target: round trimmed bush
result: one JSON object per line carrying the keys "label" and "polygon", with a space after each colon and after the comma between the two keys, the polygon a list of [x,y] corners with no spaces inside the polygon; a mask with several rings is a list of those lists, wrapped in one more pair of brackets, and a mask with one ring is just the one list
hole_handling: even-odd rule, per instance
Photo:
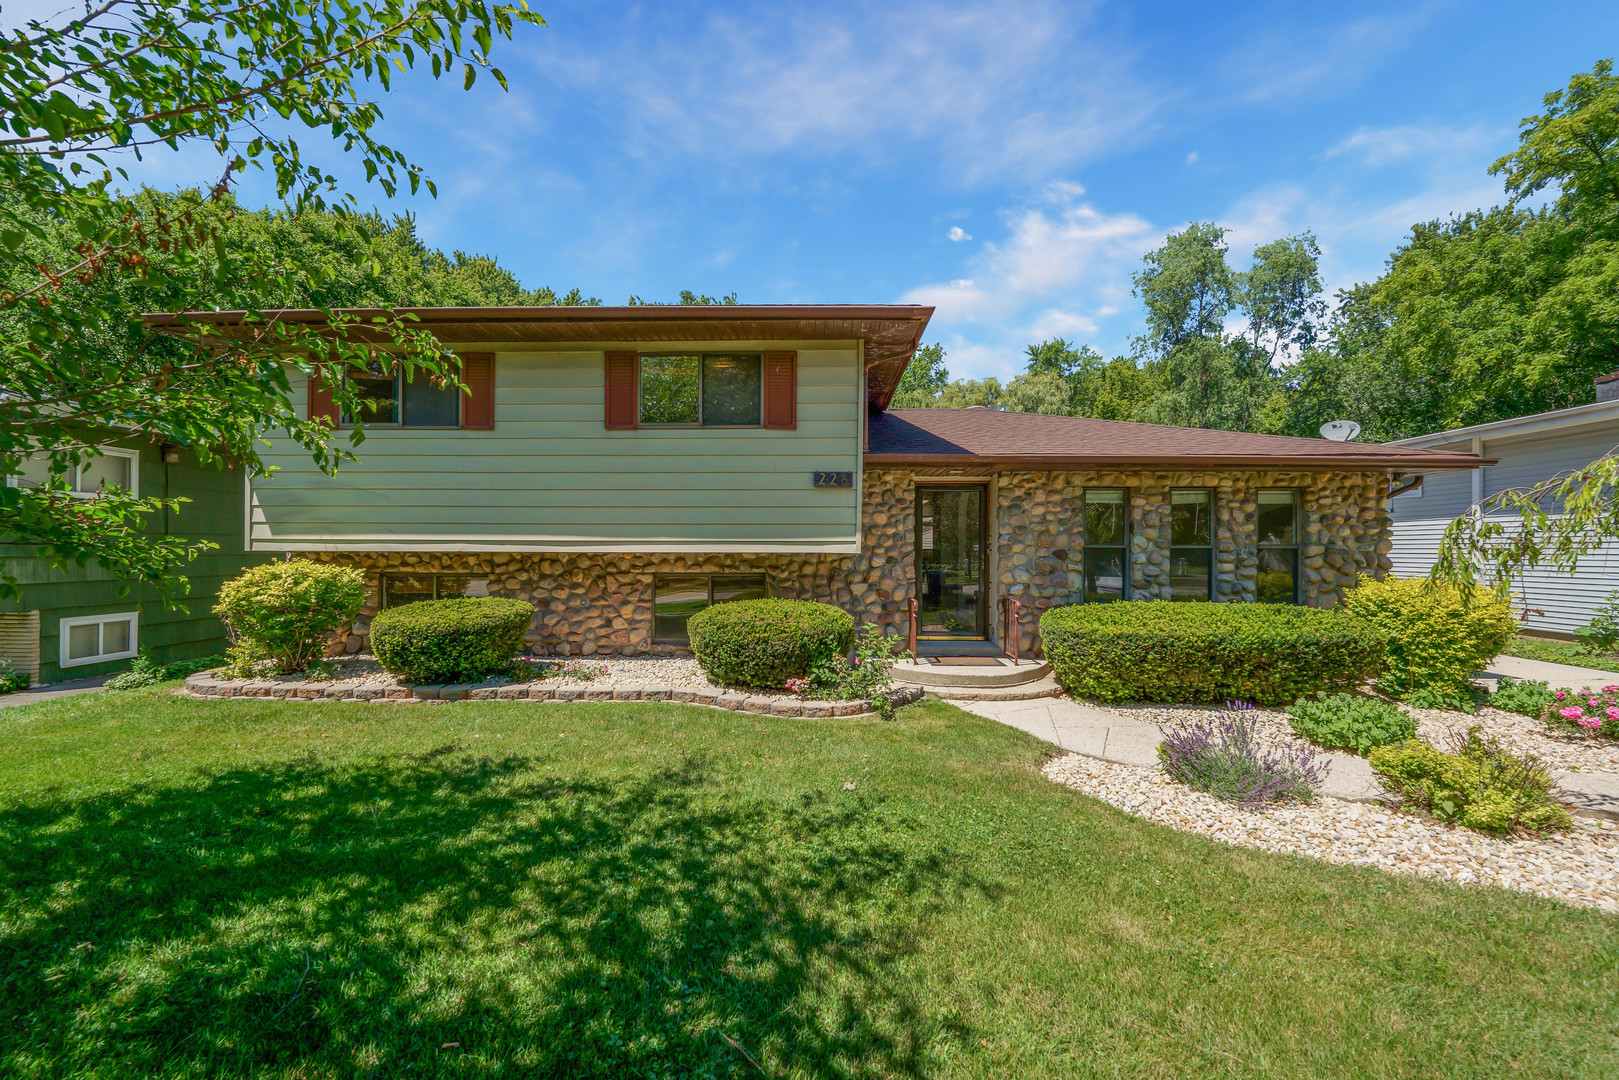
{"label": "round trimmed bush", "polygon": [[780,689],[789,678],[805,678],[818,663],[847,654],[854,641],[855,627],[853,616],[829,604],[788,599],[762,599],[717,603],[690,616],[687,626],[691,646],[701,666],[713,681],[729,686]]}
{"label": "round trimmed bush", "polygon": [[535,609],[528,602],[511,598],[485,597],[416,602],[378,612],[370,626],[371,648],[384,669],[406,681],[419,684],[469,682],[509,671],[523,643]]}
{"label": "round trimmed bush", "polygon": [[278,671],[289,672],[302,669],[321,657],[333,632],[354,620],[367,595],[361,570],[299,559],[285,562],[271,562],[252,567],[220,587],[213,611],[229,629],[238,648],[273,661]]}
{"label": "round trimmed bush", "polygon": [[1075,697],[1092,700],[1203,703],[1237,700],[1269,705],[1288,704],[1315,692],[1352,689],[1379,673],[1387,640],[1383,633],[1346,613],[1278,604],[1133,602],[1061,606],[1047,610],[1039,622],[1045,655],[1060,683]]}

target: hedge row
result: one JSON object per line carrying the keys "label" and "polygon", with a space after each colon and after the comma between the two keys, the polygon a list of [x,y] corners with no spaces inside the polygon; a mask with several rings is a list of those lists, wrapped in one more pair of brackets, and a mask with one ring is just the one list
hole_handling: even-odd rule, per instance
{"label": "hedge row", "polygon": [[1075,697],[1100,701],[1203,703],[1239,700],[1268,705],[1288,704],[1315,692],[1353,689],[1379,673],[1387,643],[1386,634],[1342,611],[1327,611],[1282,604],[1223,604],[1152,601],[1055,607],[1041,617],[1040,628],[1046,656],[1058,680]]}

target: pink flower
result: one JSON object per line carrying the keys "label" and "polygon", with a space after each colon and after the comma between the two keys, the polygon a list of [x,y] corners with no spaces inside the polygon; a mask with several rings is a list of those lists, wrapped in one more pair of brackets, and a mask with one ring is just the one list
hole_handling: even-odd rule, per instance
{"label": "pink flower", "polygon": [[1560,709],[1559,713],[1563,718],[1573,720],[1581,718],[1584,714],[1582,708],[1575,706],[1571,706]]}
{"label": "pink flower", "polygon": [[1562,700],[1566,697],[1566,693],[1560,690],[1555,692],[1554,697],[1558,700]]}
{"label": "pink flower", "polygon": [[1588,704],[1594,707],[1601,706],[1601,698],[1594,696],[1588,699]]}
{"label": "pink flower", "polygon": [[1609,706],[1605,711],[1606,716],[1610,719],[1619,722],[1619,707]]}
{"label": "pink flower", "polygon": [[1593,730],[1599,729],[1603,721],[1598,717],[1588,717],[1582,716],[1575,719],[1577,723],[1586,728]]}
{"label": "pink flower", "polygon": [[1608,685],[1601,688],[1604,693],[1610,693],[1619,692],[1619,685]]}
{"label": "pink flower", "polygon": [[785,681],[785,689],[791,693],[798,694],[803,694],[808,687],[808,679],[802,678],[790,678]]}

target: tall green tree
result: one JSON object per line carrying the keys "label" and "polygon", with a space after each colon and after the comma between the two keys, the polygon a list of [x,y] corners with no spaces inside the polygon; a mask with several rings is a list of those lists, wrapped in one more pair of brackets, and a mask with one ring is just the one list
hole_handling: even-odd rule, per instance
{"label": "tall green tree", "polygon": [[895,408],[926,408],[935,406],[938,396],[950,380],[946,362],[946,350],[940,342],[920,346],[913,355],[896,389],[891,405]]}
{"label": "tall green tree", "polygon": [[[495,40],[542,19],[527,9],[472,0],[385,0],[359,5],[329,0],[93,0],[81,9],[30,21],[0,39],[0,380],[0,473],[16,473],[25,455],[44,454],[58,479],[39,487],[0,486],[0,540],[35,545],[61,566],[99,560],[111,573],[184,592],[183,567],[196,549],[156,537],[142,527],[145,517],[168,503],[112,491],[90,500],[73,498],[62,476],[97,452],[96,433],[110,431],[192,446],[204,460],[237,462],[262,473],[257,442],[268,430],[280,430],[328,471],[350,454],[323,423],[299,417],[289,398],[288,362],[334,384],[340,404],[353,397],[338,373],[388,362],[422,378],[457,380],[458,361],[407,318],[383,315],[366,324],[330,309],[323,327],[295,327],[272,318],[276,298],[320,287],[319,271],[229,244],[229,222],[215,213],[239,174],[262,169],[293,208],[352,215],[358,203],[295,137],[300,130],[326,137],[390,197],[401,187],[434,189],[419,167],[378,137],[382,111],[374,96],[417,65],[470,88],[482,71],[504,87],[506,79],[490,62]],[[203,144],[220,156],[220,182],[204,196],[157,208],[116,192],[158,145],[171,149]],[[250,313],[245,333],[227,340],[196,331],[186,338],[154,334],[141,322],[142,309],[186,315],[216,306],[227,294]],[[0,595],[17,595],[17,582],[0,567]],[[106,350],[108,336],[135,339],[128,349]]]}

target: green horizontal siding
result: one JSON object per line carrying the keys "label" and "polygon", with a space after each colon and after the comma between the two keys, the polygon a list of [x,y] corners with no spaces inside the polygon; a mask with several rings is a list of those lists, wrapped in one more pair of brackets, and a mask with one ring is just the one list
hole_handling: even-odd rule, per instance
{"label": "green horizontal siding", "polygon": [[[857,346],[786,342],[767,346],[798,350],[798,427],[790,432],[743,428],[649,428],[611,432],[604,427],[604,364],[601,350],[496,350],[496,428],[492,431],[374,429],[335,478],[321,474],[297,448],[281,442],[267,456],[278,472],[254,484],[253,539],[265,551],[286,544],[385,543],[388,539],[477,543],[507,540],[530,547],[550,541],[567,548],[683,544],[790,544],[810,551],[854,542],[859,533],[859,488],[815,489],[814,471],[858,472],[863,404]],[[726,348],[760,350],[761,343]]]}
{"label": "green horizontal siding", "polygon": [[267,556],[245,554],[242,522],[243,480],[241,472],[201,467],[189,451],[182,451],[180,463],[164,464],[157,446],[127,441],[126,446],[140,449],[140,493],[144,496],[184,497],[191,501],[149,525],[194,540],[209,540],[220,546],[191,563],[186,571],[192,590],[177,609],[166,606],[157,591],[141,584],[127,586],[96,563],[66,571],[53,570],[31,547],[0,545],[0,558],[22,585],[22,601],[0,601],[0,611],[39,610],[41,614],[41,683],[80,678],[126,669],[128,660],[61,668],[59,631],[62,618],[139,611],[138,645],[163,663],[220,652],[226,647],[224,628],[210,612],[220,584],[253,563],[266,561]]}

